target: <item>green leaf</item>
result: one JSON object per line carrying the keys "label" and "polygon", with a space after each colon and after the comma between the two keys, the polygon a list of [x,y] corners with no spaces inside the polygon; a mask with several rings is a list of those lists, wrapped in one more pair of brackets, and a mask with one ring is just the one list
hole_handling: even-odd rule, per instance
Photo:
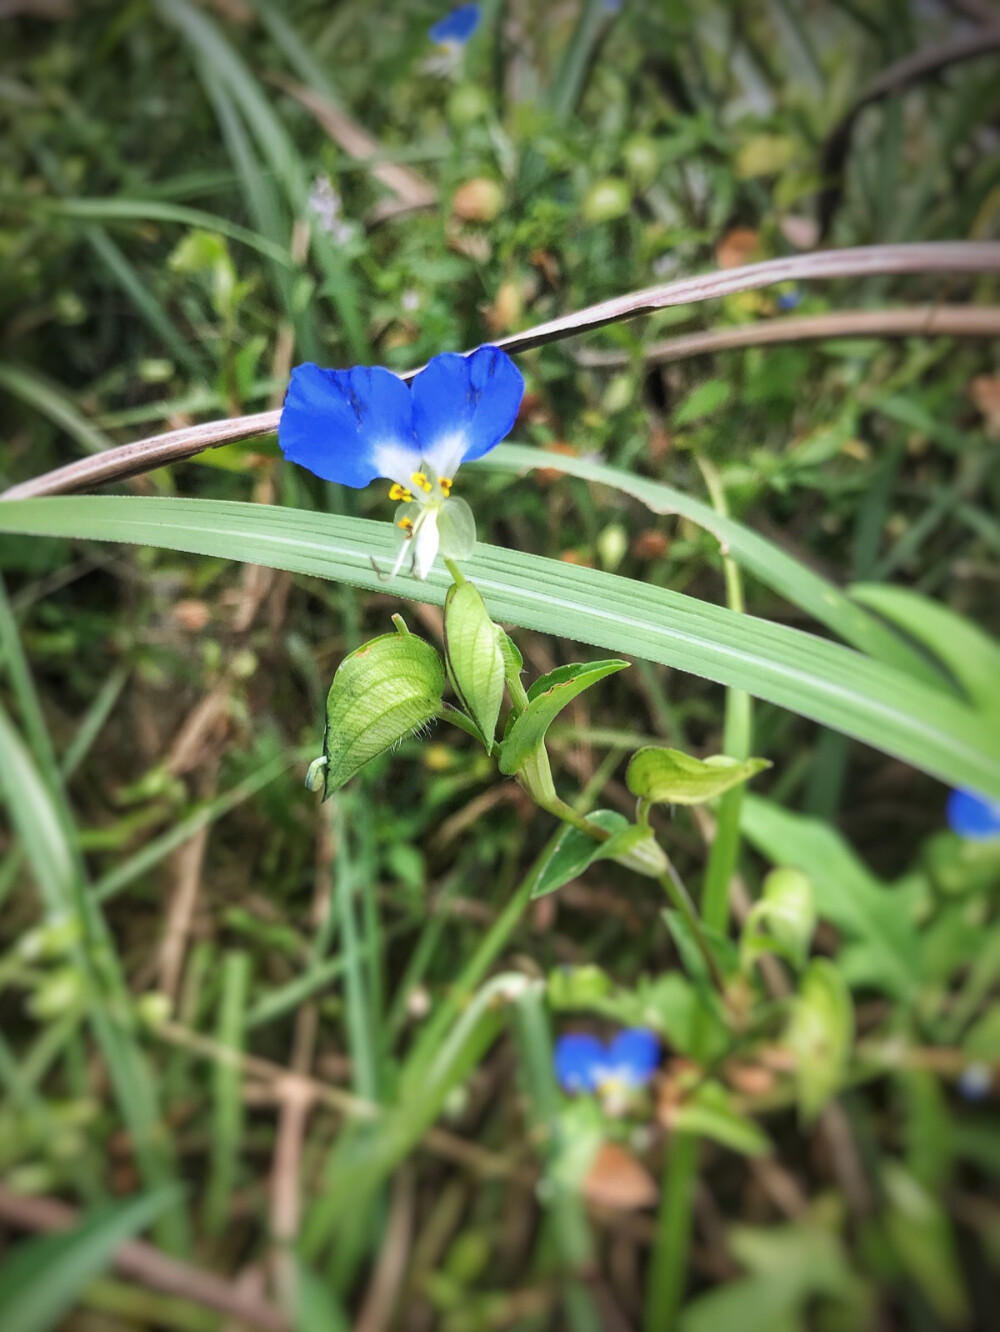
{"label": "green leaf", "polygon": [[337,671],[328,696],[324,749],[326,760],[324,799],[340,788],[366,764],[439,714],[446,673],[437,652],[429,643],[407,632],[387,634],[371,641],[347,656]]}
{"label": "green leaf", "polygon": [[717,755],[702,761],[679,750],[649,746],[638,750],[630,762],[626,776],[627,785],[632,794],[651,803],[693,805],[703,803],[748,780],[757,773],[771,766],[769,760],[754,758],[742,761],[723,755]]}
{"label": "green leaf", "polygon": [[444,641],[447,667],[452,684],[464,709],[475,721],[488,753],[492,753],[495,742],[496,727],[504,689],[504,660],[497,627],[490,618],[478,589],[470,582],[453,585],[446,598],[444,622]]}
{"label": "green leaf", "polygon": [[958,1256],[955,1233],[950,1218],[939,1200],[900,1165],[888,1160],[883,1167],[882,1179],[889,1202],[885,1222],[890,1241],[906,1272],[922,1291],[937,1316],[946,1326],[959,1327],[968,1326],[970,1313],[964,1284],[965,1280]]}
{"label": "green leaf", "polygon": [[850,596],[883,616],[904,631],[948,669],[975,705],[994,717],[1000,712],[1000,644],[968,620],[949,608],[915,591],[883,584],[854,584],[849,589]]}
{"label": "green leaf", "polygon": [[7,1256],[0,1277],[0,1332],[49,1332],[69,1310],[83,1289],[108,1267],[120,1245],[147,1227],[160,1214],[177,1201],[177,1192],[169,1187],[108,1208],[97,1209],[70,1230],[26,1241]]}
{"label": "green leaf", "polygon": [[1000,1061],[1000,1004],[993,1004],[968,1030],[962,1042],[963,1051],[972,1059],[993,1062]]}
{"label": "green leaf", "polygon": [[733,1151],[746,1155],[755,1156],[768,1153],[772,1148],[768,1137],[754,1121],[735,1109],[729,1094],[721,1084],[711,1081],[702,1083],[690,1097],[683,1100],[669,1111],[669,1124],[673,1131],[694,1133],[710,1138]]}
{"label": "green leaf", "polygon": [[[555,891],[583,873],[585,869],[598,860],[628,858],[640,847],[654,838],[651,830],[632,824],[619,812],[608,810],[598,810],[587,816],[587,820],[613,834],[607,841],[598,842],[579,829],[568,825],[554,847],[551,855],[536,882],[531,894],[533,899]],[[636,867],[629,858],[626,863]]]}
{"label": "green leaf", "polygon": [[836,966],[828,958],[816,958],[803,975],[785,1040],[797,1059],[796,1075],[799,1110],[803,1122],[811,1123],[839,1089],[846,1074],[854,1027],[853,1008],[849,991]]}
{"label": "green leaf", "polygon": [[[714,995],[707,966],[696,939],[683,915],[675,909],[665,908],[662,913],[686,972],[700,983],[707,993]],[[736,944],[726,935],[702,923],[701,929],[704,939],[722,976],[727,979],[737,972],[739,965],[739,957]]]}
{"label": "green leaf", "polygon": [[[903,671],[807,633],[604,572],[480,543],[468,569],[494,619],[662,663],[747,692],[852,736],[948,782],[1000,798],[1000,727],[985,727],[981,716],[942,689],[933,688]],[[391,524],[251,503],[141,496],[73,496],[0,502],[0,531],[130,542],[241,560],[384,591],[384,583],[371,561],[392,561],[396,546]],[[394,594],[442,606],[451,579],[444,570],[432,570],[426,582],[396,578]]]}
{"label": "green leaf", "polygon": [[687,425],[711,415],[730,402],[733,392],[733,388],[730,382],[724,379],[711,379],[703,382],[694,389],[674,414],[673,421],[675,426]]}
{"label": "green leaf", "polygon": [[813,885],[817,914],[862,947],[842,949],[839,960],[844,976],[851,984],[872,986],[893,996],[904,997],[915,993],[923,971],[922,943],[905,907],[901,907],[898,891],[880,882],[867,869],[841,836],[824,822],[786,811],[760,797],[746,796],[741,816],[741,828],[750,842],[776,865],[796,867],[806,874]]}
{"label": "green leaf", "polygon": [[562,667],[536,680],[528,691],[529,705],[511,726],[500,747],[499,768],[505,775],[515,774],[526,759],[542,742],[550,724],[562,709],[581,693],[601,679],[628,666],[628,662],[614,659],[590,663],[575,663]]}
{"label": "green leaf", "polygon": [[732,560],[784,598],[836,633],[843,641],[936,687],[947,687],[939,671],[881,619],[850,599],[837,585],[825,579],[749,527],[672,486],[582,458],[531,447],[503,444],[473,466],[518,472],[544,467],[599,484],[636,498],[655,514],[683,516],[716,538]]}

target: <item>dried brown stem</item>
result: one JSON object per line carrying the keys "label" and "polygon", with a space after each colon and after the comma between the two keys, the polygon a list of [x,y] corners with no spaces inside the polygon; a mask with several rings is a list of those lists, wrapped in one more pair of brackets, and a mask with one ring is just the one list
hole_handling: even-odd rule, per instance
{"label": "dried brown stem", "polygon": [[[1000,306],[958,306],[950,305],[886,310],[853,310],[817,315],[776,317],[734,327],[707,330],[664,340],[642,348],[641,356],[649,364],[668,363],[699,355],[740,348],[815,340],[861,337],[953,336],[958,337],[1000,337]],[[576,357],[577,363],[586,368],[614,369],[628,364],[633,356],[624,350],[600,351],[581,350]]]}
{"label": "dried brown stem", "polygon": [[[792,256],[678,280],[605,301],[497,341],[496,345],[511,353],[524,351],[665,308],[708,300],[781,282],[912,273],[1000,273],[1000,243],[954,241],[860,247]],[[190,427],[134,442],[75,462],[8,489],[0,495],[3,500],[76,492],[107,482],[121,480],[192,456],[206,449],[275,431],[280,413],[273,411]],[[401,377],[409,379],[418,372],[416,368]]]}

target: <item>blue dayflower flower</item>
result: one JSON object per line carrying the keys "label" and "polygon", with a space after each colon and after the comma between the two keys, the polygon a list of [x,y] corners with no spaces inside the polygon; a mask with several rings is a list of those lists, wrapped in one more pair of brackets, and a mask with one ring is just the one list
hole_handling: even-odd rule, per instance
{"label": "blue dayflower flower", "polygon": [[786,312],[797,308],[801,303],[803,299],[803,295],[800,289],[796,288],[780,291],[777,296],[776,301],[777,308],[781,311]]}
{"label": "blue dayflower flower", "polygon": [[479,458],[496,446],[512,429],[523,395],[525,381],[507,354],[488,345],[466,356],[447,352],[432,359],[409,385],[384,367],[355,367],[349,370],[330,370],[308,363],[294,368],[278,427],[279,444],[285,457],[326,480],[359,489],[378,477],[392,481],[388,496],[399,503],[394,520],[402,537],[395,574],[409,551],[415,575],[425,579],[439,550],[452,559],[468,558],[475,543],[475,522],[466,501],[451,495],[455,474],[463,461]]}
{"label": "blue dayflower flower", "polygon": [[969,840],[983,841],[1000,837],[1000,801],[992,800],[971,791],[958,789],[950,792],[946,808],[946,816],[950,829],[960,836]]}
{"label": "blue dayflower flower", "polygon": [[650,1081],[660,1062],[660,1043],[655,1033],[646,1028],[630,1028],[619,1033],[611,1043],[607,1051],[605,1076],[608,1080],[633,1088],[643,1087]]}
{"label": "blue dayflower flower", "polygon": [[602,1065],[605,1054],[605,1046],[597,1037],[582,1033],[569,1033],[558,1038],[554,1051],[554,1070],[557,1081],[564,1090],[573,1093],[595,1091],[597,1084],[597,1074]]}
{"label": "blue dayflower flower", "polygon": [[461,5],[454,9],[447,15],[435,23],[429,30],[429,37],[435,44],[448,48],[461,46],[467,43],[478,27],[481,18],[479,4],[470,3]]}
{"label": "blue dayflower flower", "polygon": [[573,1033],[560,1037],[556,1042],[554,1054],[554,1070],[559,1085],[568,1092],[631,1093],[647,1085],[658,1067],[660,1059],[660,1042],[655,1033],[645,1028],[631,1028],[620,1032],[607,1046],[591,1034]]}

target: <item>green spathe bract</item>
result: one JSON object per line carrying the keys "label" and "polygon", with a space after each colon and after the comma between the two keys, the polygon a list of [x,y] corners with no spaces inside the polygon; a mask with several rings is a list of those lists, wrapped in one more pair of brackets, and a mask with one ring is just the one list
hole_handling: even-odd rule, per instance
{"label": "green spathe bract", "polygon": [[797,1059],[796,1077],[799,1112],[803,1123],[811,1123],[839,1089],[846,1074],[854,1027],[853,1006],[847,986],[836,965],[825,957],[812,960],[803,977],[785,1040]]}
{"label": "green spathe bract", "polygon": [[470,582],[452,585],[445,602],[444,633],[447,667],[452,684],[463,707],[474,720],[488,753],[492,753],[498,717],[504,690],[504,659],[498,629],[489,616],[480,593]]}
{"label": "green spathe bract", "polygon": [[446,672],[438,654],[430,644],[408,632],[380,636],[348,655],[337,670],[328,697],[324,750],[326,759],[324,799],[339,789],[367,763],[440,714]]}
{"label": "green spathe bract", "polygon": [[693,805],[703,803],[746,781],[759,772],[771,766],[768,760],[752,758],[742,762],[724,755],[713,756],[706,760],[700,760],[678,750],[650,746],[638,750],[630,762],[626,778],[630,793],[650,803]]}

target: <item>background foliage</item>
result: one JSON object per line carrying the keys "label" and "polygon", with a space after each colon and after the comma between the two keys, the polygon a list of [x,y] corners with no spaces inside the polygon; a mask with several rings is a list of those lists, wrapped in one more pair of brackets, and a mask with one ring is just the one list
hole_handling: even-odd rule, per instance
{"label": "background foliage", "polygon": [[[232,445],[126,483],[127,498],[0,505],[0,796],[0,994],[1,1328],[149,1329],[399,1327],[959,1328],[988,1325],[998,1272],[996,1104],[999,853],[943,831],[944,779],[997,789],[998,378],[983,338],[845,336],[657,359],[650,347],[698,330],[904,305],[994,308],[996,278],[961,274],[781,286],[673,310],[519,356],[530,389],[511,445],[461,477],[485,546],[472,572],[536,675],[602,647],[635,663],[576,699],[549,731],[561,790],[631,815],[623,761],[640,744],[769,757],[751,797],[655,815],[672,856],[701,903],[728,977],[743,975],[724,938],[731,899],[739,928],[773,866],[798,866],[810,879],[819,921],[809,967],[782,955],[753,972],[757,1004],[798,996],[818,1027],[763,1021],[750,1042],[730,1043],[653,884],[604,859],[552,892],[552,824],[457,731],[410,740],[322,808],[301,781],[320,743],[325,692],[337,663],[422,588],[382,586],[368,560],[389,550],[384,492],[343,492],[280,463],[272,436]],[[12,485],[83,454],[193,421],[278,407],[292,364],[375,362],[401,369],[661,280],[825,246],[996,237],[1000,206],[997,62],[988,49],[849,116],[869,81],[900,58],[974,33],[978,4],[483,5],[480,31],[447,70],[427,38],[436,6],[134,0],[7,17],[0,74],[1,478]],[[660,1030],[667,1054],[655,1095],[622,1119],[557,1092],[550,1067],[554,1033],[642,1022]],[[432,579],[410,622],[434,639],[445,582]],[[77,1208],[68,1236],[22,1238],[57,1225],[56,1196]],[[143,1231],[151,1245],[130,1268],[119,1245]],[[717,1094],[691,1094],[691,1067],[707,1070]]]}

